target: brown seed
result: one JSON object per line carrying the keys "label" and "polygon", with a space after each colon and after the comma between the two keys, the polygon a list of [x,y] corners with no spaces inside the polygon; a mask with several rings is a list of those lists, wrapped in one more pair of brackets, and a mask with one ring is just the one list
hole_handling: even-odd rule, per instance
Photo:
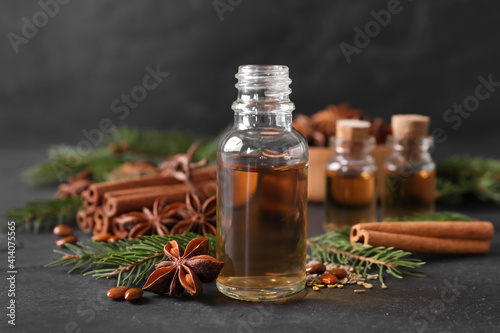
{"label": "brown seed", "polygon": [[67,236],[56,241],[56,245],[63,248],[66,247],[66,244],[76,244],[78,240],[76,236],[72,235],[68,236]]}
{"label": "brown seed", "polygon": [[345,278],[348,274],[347,271],[341,268],[335,268],[333,269],[328,270],[324,273],[329,273],[334,275],[338,278],[341,279]]}
{"label": "brown seed", "polygon": [[111,236],[112,238],[113,236],[114,235],[107,233],[102,233],[98,234],[94,234],[91,239],[92,241],[97,242],[105,242],[109,240]]}
{"label": "brown seed", "polygon": [[54,227],[53,232],[56,236],[63,237],[69,236],[73,234],[74,232],[73,228],[69,226],[60,224]]}
{"label": "brown seed", "polygon": [[120,240],[120,238],[116,236],[112,236],[107,240],[109,244],[110,243],[116,242]]}
{"label": "brown seed", "polygon": [[114,299],[118,299],[123,298],[125,294],[127,291],[127,287],[123,286],[118,286],[120,287],[115,287],[108,290],[107,295],[110,298]]}
{"label": "brown seed", "polygon": [[325,273],[321,275],[320,274],[319,278],[321,282],[327,285],[329,285],[334,284],[338,282],[338,278],[335,275],[327,273]]}
{"label": "brown seed", "polygon": [[138,288],[130,288],[132,289],[128,289],[125,294],[125,300],[132,302],[138,301],[142,296],[143,294],[143,290]]}
{"label": "brown seed", "polygon": [[325,272],[326,268],[326,266],[320,263],[310,266],[306,267],[306,273],[309,274],[322,274]]}

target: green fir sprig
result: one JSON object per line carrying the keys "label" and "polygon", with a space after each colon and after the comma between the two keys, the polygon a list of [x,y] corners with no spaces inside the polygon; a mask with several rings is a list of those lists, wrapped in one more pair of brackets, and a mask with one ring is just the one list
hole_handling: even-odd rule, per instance
{"label": "green fir sprig", "polygon": [[[411,258],[412,253],[400,250],[397,250],[392,247],[375,247],[359,243],[353,244],[350,243],[350,226],[343,229],[331,231],[317,237],[313,237],[308,240],[308,244],[311,251],[311,256],[321,262],[328,262],[352,265],[359,273],[364,275],[372,269],[378,268],[380,281],[383,282],[383,272],[385,268],[387,273],[397,278],[401,278],[405,275],[418,276],[425,276],[417,271],[425,263],[419,259]],[[399,221],[470,221],[473,219],[463,214],[455,212],[443,211],[445,212],[433,212],[417,214],[397,219]]]}
{"label": "green fir sprig", "polygon": [[[182,235],[142,236],[138,239],[123,240],[113,243],[86,241],[88,242],[79,242],[75,245],[67,244],[68,249],[71,253],[60,250],[53,251],[64,256],[46,265],[46,267],[63,266],[72,266],[68,273],[79,271],[85,276],[92,276],[98,279],[105,278],[111,279],[116,277],[117,281],[117,286],[124,285],[138,285],[146,279],[153,270],[155,265],[160,262],[168,259],[165,255],[163,249],[168,241],[176,240],[183,249],[193,238],[204,237],[194,233],[187,232]],[[215,236],[208,235],[209,241],[209,255],[215,255]]]}
{"label": "green fir sprig", "polygon": [[[193,134],[175,131],[141,130],[125,127],[113,128],[110,134],[104,134],[98,145],[86,153],[76,147],[61,145],[49,147],[47,160],[31,167],[22,174],[22,178],[27,185],[38,187],[64,182],[68,177],[73,176],[84,170],[91,171],[95,182],[109,180],[109,175],[111,171],[126,162],[145,161],[153,163],[158,163],[163,161],[173,154],[185,153],[193,142],[200,139]],[[203,145],[195,152],[194,162],[204,158],[212,161],[216,154],[216,145],[218,138],[210,140],[201,139]]]}
{"label": "green fir sprig", "polygon": [[465,196],[471,194],[483,201],[491,201],[500,205],[500,160],[491,159],[487,159],[479,157],[461,156],[454,156],[442,160],[437,163],[437,178],[436,185],[439,197],[438,200],[443,203],[453,205],[457,205],[463,203]]}
{"label": "green fir sprig", "polygon": [[46,232],[51,230],[56,224],[69,224],[73,221],[75,221],[75,216],[77,212],[82,206],[81,198],[73,198],[72,197],[55,199],[26,202],[22,207],[9,210],[2,215],[9,220],[14,220],[16,223],[16,231],[32,231],[36,233],[42,230]]}
{"label": "green fir sprig", "polygon": [[313,237],[308,240],[308,244],[311,251],[311,256],[322,262],[348,264],[355,268],[358,274],[362,274],[364,276],[376,266],[379,271],[379,279],[383,284],[383,270],[397,278],[401,278],[405,275],[421,277],[425,276],[417,271],[425,263],[419,259],[409,258],[413,253],[400,250],[397,250],[392,247],[374,247],[370,245],[364,245],[360,243],[355,244],[351,244],[349,239],[350,227],[343,228],[345,229],[331,231],[317,237]]}

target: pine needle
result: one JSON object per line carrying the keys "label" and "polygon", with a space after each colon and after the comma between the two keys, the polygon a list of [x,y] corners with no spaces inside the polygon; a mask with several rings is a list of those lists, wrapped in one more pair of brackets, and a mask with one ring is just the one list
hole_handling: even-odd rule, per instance
{"label": "pine needle", "polygon": [[[185,234],[173,236],[168,235],[160,236],[156,235],[150,236],[142,236],[138,239],[133,239],[123,240],[109,244],[105,242],[78,242],[77,245],[67,245],[68,249],[71,253],[58,250],[53,251],[64,256],[46,265],[46,267],[63,266],[72,266],[68,273],[79,271],[85,276],[92,276],[98,279],[105,278],[110,279],[117,278],[117,285],[138,285],[149,276],[154,269],[155,264],[161,261],[168,260],[163,251],[164,246],[168,241],[176,240],[183,249],[193,239],[201,236],[197,234],[186,232]],[[208,235],[209,241],[209,254],[214,256],[215,250],[215,236]]]}
{"label": "pine needle", "polygon": [[[372,269],[379,269],[379,279],[383,284],[383,278],[382,274],[384,269],[389,274],[397,278],[401,278],[405,275],[418,276],[425,276],[417,271],[426,262],[410,257],[413,253],[400,250],[397,250],[392,247],[375,247],[359,243],[351,244],[349,238],[350,226],[342,229],[331,231],[317,237],[313,237],[308,240],[308,244],[311,251],[311,256],[321,262],[328,262],[352,265],[357,271],[365,276]],[[402,218],[398,218],[399,221],[472,221],[471,217],[455,212],[428,212],[430,213],[418,214]]]}
{"label": "pine needle", "polygon": [[440,161],[436,164],[438,177],[436,183],[439,196],[438,200],[445,204],[456,205],[461,204],[464,200],[465,196],[471,194],[483,201],[491,201],[500,205],[500,160],[490,159],[486,159],[478,157],[460,156],[453,156]]}
{"label": "pine needle", "polygon": [[46,232],[51,230],[58,224],[69,224],[75,220],[76,213],[82,206],[81,198],[70,198],[55,199],[35,201],[26,202],[21,208],[14,208],[2,214],[7,219],[16,221],[16,229],[19,231],[32,231],[36,233],[42,230]]}

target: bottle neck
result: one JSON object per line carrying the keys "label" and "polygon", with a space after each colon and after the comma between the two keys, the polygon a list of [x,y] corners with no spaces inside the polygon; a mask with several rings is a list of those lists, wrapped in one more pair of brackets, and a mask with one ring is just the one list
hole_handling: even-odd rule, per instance
{"label": "bottle neck", "polygon": [[370,138],[365,140],[360,140],[354,141],[338,139],[334,139],[334,145],[335,155],[339,158],[347,160],[364,160],[370,157],[370,154],[374,147],[375,143],[374,138]]}
{"label": "bottle neck", "polygon": [[248,65],[244,66],[240,66],[237,74],[238,82],[236,85],[238,92],[237,100],[232,104],[232,108],[235,112],[235,126],[239,129],[262,127],[274,127],[286,130],[292,130],[292,112],[295,107],[288,97],[292,90],[288,87],[291,82],[288,75],[288,68],[285,66],[271,65]]}
{"label": "bottle neck", "polygon": [[259,113],[255,114],[243,113],[235,113],[234,119],[235,127],[241,130],[261,127],[264,128],[277,128],[288,131],[292,130],[292,113]]}
{"label": "bottle neck", "polygon": [[433,145],[433,139],[431,135],[426,137],[410,138],[398,138],[394,137],[388,140],[391,145],[392,143],[392,154],[396,155],[407,160],[411,162],[417,162],[422,161],[431,160],[431,156],[429,150]]}

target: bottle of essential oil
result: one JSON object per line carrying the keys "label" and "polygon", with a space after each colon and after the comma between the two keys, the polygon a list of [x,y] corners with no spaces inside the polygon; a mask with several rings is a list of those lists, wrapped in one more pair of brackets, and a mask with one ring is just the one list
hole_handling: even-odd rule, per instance
{"label": "bottle of essential oil", "polygon": [[393,151],[384,164],[384,171],[385,192],[383,208],[384,219],[401,217],[434,210],[435,190],[435,180],[436,176],[435,165],[430,155],[429,150],[433,144],[433,139],[428,134],[430,119],[426,116],[411,114],[405,115],[393,115],[391,122],[393,132],[392,145]]}
{"label": "bottle of essential oil", "polygon": [[374,138],[370,137],[370,122],[358,120],[338,120],[336,126],[336,137],[334,141],[334,155],[326,167],[326,188],[325,215],[324,227],[326,231],[363,222],[372,222],[377,221],[376,202],[377,193],[375,184],[377,167],[374,158],[369,155],[375,144]]}
{"label": "bottle of essential oil", "polygon": [[255,301],[275,300],[288,297],[301,291],[305,285],[307,192],[308,145],[303,136],[292,127],[292,112],[295,107],[289,99],[290,83],[288,67],[275,65],[241,65],[236,75],[238,96],[232,107],[234,111],[234,125],[219,141],[217,159],[218,168],[217,227],[217,259],[226,263],[217,280],[217,287],[223,294],[237,299]]}

